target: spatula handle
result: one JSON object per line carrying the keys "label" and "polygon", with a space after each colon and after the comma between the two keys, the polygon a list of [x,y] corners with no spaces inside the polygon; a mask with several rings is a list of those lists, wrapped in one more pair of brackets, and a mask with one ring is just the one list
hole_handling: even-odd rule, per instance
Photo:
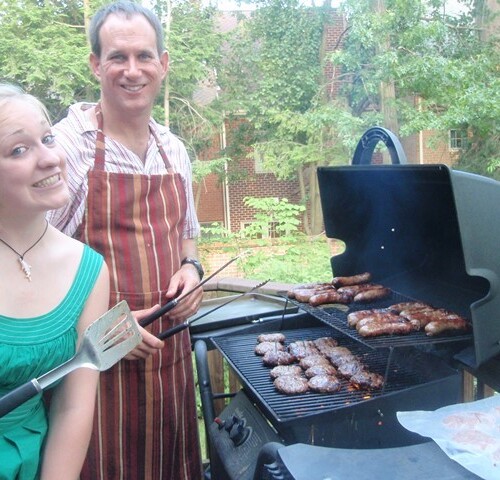
{"label": "spatula handle", "polygon": [[42,391],[42,388],[36,379],[31,380],[13,390],[7,394],[0,398],[0,418],[8,413],[29,399],[33,397]]}

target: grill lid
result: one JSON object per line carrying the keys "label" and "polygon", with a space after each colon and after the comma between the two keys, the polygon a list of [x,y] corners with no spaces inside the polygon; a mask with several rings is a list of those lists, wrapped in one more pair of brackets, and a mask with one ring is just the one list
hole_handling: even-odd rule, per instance
{"label": "grill lid", "polygon": [[[451,170],[444,165],[394,165],[355,165],[335,167],[320,167],[317,171],[326,235],[344,242],[347,250],[331,259],[332,272],[336,276],[350,275],[366,271],[372,272],[374,282],[381,283],[404,295],[455,311],[472,320],[474,332],[474,350],[466,360],[471,366],[478,366],[500,352],[500,251],[498,247],[500,235],[498,208],[500,204],[500,183],[480,176]],[[375,143],[363,141],[367,132],[358,145],[357,156],[364,145],[373,152]],[[391,142],[397,141],[393,135]]]}

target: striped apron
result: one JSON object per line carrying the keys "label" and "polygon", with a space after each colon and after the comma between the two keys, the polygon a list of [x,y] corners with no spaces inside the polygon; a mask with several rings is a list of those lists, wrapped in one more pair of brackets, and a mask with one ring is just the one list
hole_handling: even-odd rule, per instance
{"label": "striped apron", "polygon": [[[202,478],[190,338],[187,329],[167,340],[164,349],[145,360],[129,361],[123,360],[111,369],[101,374],[93,433],[89,450],[80,480],[196,480]],[[102,131],[102,116],[99,105],[96,109],[98,125],[94,168],[88,174],[89,190],[84,218],[76,237],[103,254],[109,267],[111,279],[111,306],[124,299],[134,311],[165,303],[165,293],[171,277],[180,267],[181,244],[186,208],[186,196],[180,174],[173,172],[164,150],[154,132],[151,130],[168,171],[166,175],[146,175],[109,173],[104,170],[105,137]],[[172,325],[166,316],[147,327],[155,334]]]}

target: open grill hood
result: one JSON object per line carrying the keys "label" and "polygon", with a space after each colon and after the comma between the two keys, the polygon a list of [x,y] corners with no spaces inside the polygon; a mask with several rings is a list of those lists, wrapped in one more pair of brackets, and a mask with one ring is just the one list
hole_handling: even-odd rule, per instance
{"label": "open grill hood", "polygon": [[[452,310],[472,320],[474,340],[474,348],[460,360],[475,368],[500,352],[500,214],[500,183],[481,176],[451,170],[444,165],[419,165],[397,164],[399,149],[391,148],[396,137],[386,138],[383,129],[375,128],[375,143],[370,129],[361,140],[351,166],[322,167],[317,170],[326,234],[329,238],[342,240],[347,248],[342,254],[332,257],[331,264],[334,276],[352,275],[367,271],[371,272],[375,283],[381,283],[406,296]],[[369,159],[378,140],[384,141],[389,147],[394,165],[361,165],[359,161]]]}

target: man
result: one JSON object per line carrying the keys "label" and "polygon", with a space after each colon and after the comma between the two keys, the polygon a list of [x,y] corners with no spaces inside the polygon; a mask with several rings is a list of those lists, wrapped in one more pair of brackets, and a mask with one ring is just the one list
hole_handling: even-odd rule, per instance
{"label": "man", "polygon": [[[168,55],[164,50],[161,24],[151,11],[135,3],[120,1],[100,9],[92,19],[89,29],[91,47],[90,66],[101,87],[101,99],[97,105],[80,103],[72,106],[67,117],[54,127],[56,138],[68,155],[68,175],[72,201],[69,207],[52,213],[49,220],[61,230],[86,242],[104,255],[111,273],[111,305],[125,298],[133,311],[144,310],[185,293],[200,282],[203,272],[197,258],[196,238],[199,232],[191,185],[191,166],[185,147],[174,135],[151,119],[151,111],[168,68]],[[201,469],[190,340],[187,329],[163,343],[152,334],[144,334],[145,354],[158,350],[157,354],[132,362],[122,362],[101,376],[93,438],[82,474],[82,480],[161,480],[195,480],[201,477]],[[150,331],[155,334],[183,321],[197,311],[202,297],[202,289],[198,289],[163,318],[154,322]]]}

